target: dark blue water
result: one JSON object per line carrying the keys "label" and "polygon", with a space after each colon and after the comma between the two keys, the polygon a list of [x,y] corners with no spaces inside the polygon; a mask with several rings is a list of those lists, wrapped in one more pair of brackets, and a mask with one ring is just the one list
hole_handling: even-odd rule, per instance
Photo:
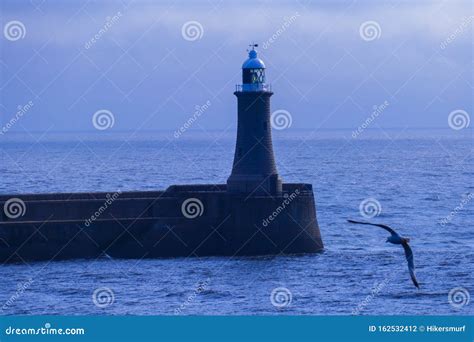
{"label": "dark blue water", "polygon": [[[362,138],[352,139],[349,131],[276,133],[274,141],[279,170],[285,182],[311,182],[315,190],[318,218],[326,250],[316,255],[246,258],[188,258],[149,260],[81,260],[8,265],[1,266],[0,301],[2,314],[317,314],[474,314],[470,295],[473,291],[474,245],[473,219],[474,215],[474,165],[472,132],[441,131],[387,131],[375,134],[365,131]],[[138,190],[162,189],[171,184],[198,183],[224,183],[230,171],[233,156],[234,132],[186,133],[177,140],[171,133],[117,133],[99,132],[95,134],[58,134],[34,135],[10,134],[0,141],[0,193]],[[387,233],[378,227],[349,225],[346,218],[364,219],[359,210],[360,202],[373,197],[380,203],[381,211],[372,221],[388,223],[411,240],[421,289],[417,290],[410,281],[402,248],[384,243]]]}

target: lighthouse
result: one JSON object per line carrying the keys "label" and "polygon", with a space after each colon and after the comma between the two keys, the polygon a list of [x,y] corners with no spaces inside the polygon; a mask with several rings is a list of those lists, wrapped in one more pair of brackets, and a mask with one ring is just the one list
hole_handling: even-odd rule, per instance
{"label": "lighthouse", "polygon": [[[237,86],[235,93],[238,104],[238,128],[232,172],[226,184],[184,184],[171,185],[166,190],[132,191],[124,192],[112,202],[98,220],[89,220],[97,215],[97,209],[107,203],[111,194],[102,192],[86,193],[0,194],[0,214],[0,263],[33,261],[42,260],[85,258],[97,259],[105,254],[113,258],[128,258],[139,259],[148,258],[205,256],[272,255],[319,252],[324,248],[317,220],[315,202],[312,184],[304,183],[282,183],[276,168],[272,142],[270,112],[270,98],[273,94],[265,77],[265,63],[257,57],[256,45],[251,45],[248,58],[242,65],[242,84]],[[19,203],[28,209],[20,215],[14,215],[12,203]]]}
{"label": "lighthouse", "polygon": [[237,98],[238,106],[238,113],[237,136],[232,172],[227,181],[227,192],[254,195],[280,195],[282,191],[282,182],[277,171],[273,149],[270,116],[270,98],[273,94],[271,87],[266,81],[265,64],[258,56],[256,49],[258,45],[252,44],[248,52],[248,59],[242,64],[242,85],[237,85],[234,94]]}

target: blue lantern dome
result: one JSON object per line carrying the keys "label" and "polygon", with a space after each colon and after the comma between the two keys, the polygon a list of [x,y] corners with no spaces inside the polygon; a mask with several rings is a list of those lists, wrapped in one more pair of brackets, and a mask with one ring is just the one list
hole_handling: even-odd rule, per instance
{"label": "blue lantern dome", "polygon": [[243,63],[242,68],[245,69],[265,69],[265,65],[263,61],[257,57],[257,52],[255,49],[255,45],[251,47],[253,48],[249,52],[249,58]]}

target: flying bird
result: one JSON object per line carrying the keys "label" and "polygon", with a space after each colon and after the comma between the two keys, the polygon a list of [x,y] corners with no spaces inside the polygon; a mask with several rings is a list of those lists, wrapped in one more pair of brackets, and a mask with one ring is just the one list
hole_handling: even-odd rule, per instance
{"label": "flying bird", "polygon": [[382,224],[377,224],[365,222],[356,221],[352,220],[348,220],[348,222],[356,224],[360,224],[377,226],[382,228],[388,231],[392,235],[387,238],[386,242],[389,242],[393,244],[401,244],[404,249],[410,275],[411,279],[416,287],[419,288],[419,284],[416,278],[415,273],[415,269],[413,257],[413,253],[408,243],[411,239],[401,236],[390,227],[386,225]]}

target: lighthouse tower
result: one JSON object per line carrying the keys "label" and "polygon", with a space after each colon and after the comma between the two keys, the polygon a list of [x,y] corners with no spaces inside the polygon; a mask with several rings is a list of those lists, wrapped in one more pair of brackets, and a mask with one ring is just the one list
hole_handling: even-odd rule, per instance
{"label": "lighthouse tower", "polygon": [[276,168],[272,142],[270,115],[270,98],[273,94],[270,85],[266,83],[264,62],[258,58],[255,48],[259,45],[253,44],[249,50],[248,59],[242,64],[242,84],[238,85],[235,92],[238,102],[238,122],[237,137],[232,172],[227,181],[228,192],[261,195],[280,195],[282,190],[282,183]]}

